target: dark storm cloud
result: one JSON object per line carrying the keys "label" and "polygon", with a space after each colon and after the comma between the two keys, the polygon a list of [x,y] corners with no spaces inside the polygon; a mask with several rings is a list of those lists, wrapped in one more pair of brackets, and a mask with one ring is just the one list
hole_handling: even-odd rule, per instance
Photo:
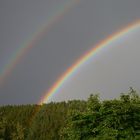
{"label": "dark storm cloud", "polygon": [[[42,96],[44,91],[48,89],[62,73],[78,59],[84,53],[91,48],[91,44],[95,44],[114,32],[128,24],[140,18],[140,8],[139,10],[140,1],[136,0],[92,0],[81,0],[81,2],[69,11],[58,21],[54,24],[51,29],[42,36],[40,40],[38,40],[32,49],[24,56],[20,62],[15,68],[12,73],[8,78],[5,85],[2,87],[0,87],[0,103],[5,104],[36,103]],[[59,1],[53,0],[40,0],[20,1],[16,0],[10,1],[6,1],[2,0],[0,6],[0,15],[1,19],[0,28],[1,32],[0,33],[0,65],[2,70],[3,65],[8,59],[10,54],[14,52],[29,36],[34,34],[47,20],[51,14],[56,10],[56,8],[64,2],[64,0]]]}

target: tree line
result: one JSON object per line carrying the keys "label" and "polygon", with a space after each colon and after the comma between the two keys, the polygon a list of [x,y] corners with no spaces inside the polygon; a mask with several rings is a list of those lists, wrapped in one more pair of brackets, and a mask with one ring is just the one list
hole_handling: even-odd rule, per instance
{"label": "tree line", "polygon": [[118,99],[106,100],[102,101],[99,99],[99,95],[95,94],[90,96],[87,100],[74,100],[65,102],[52,102],[48,104],[38,105],[18,105],[13,106],[9,105],[0,107],[0,140],[139,140],[140,138],[140,97],[138,93],[130,87],[130,91],[127,93],[120,94],[120,97]]}

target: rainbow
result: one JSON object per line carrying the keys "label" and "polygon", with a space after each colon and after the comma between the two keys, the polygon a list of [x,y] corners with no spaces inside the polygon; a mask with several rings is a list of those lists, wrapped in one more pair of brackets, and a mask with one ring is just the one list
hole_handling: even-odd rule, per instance
{"label": "rainbow", "polygon": [[48,18],[47,21],[43,24],[42,24],[41,28],[40,28],[30,37],[28,37],[28,40],[27,40],[20,46],[19,47],[17,50],[15,50],[11,57],[9,59],[8,63],[4,65],[2,69],[0,71],[0,86],[3,85],[8,76],[9,76],[15,67],[20,61],[29,51],[44,34],[47,33],[48,29],[49,31],[53,25],[63,17],[66,13],[80,2],[79,0],[75,0],[69,1],[68,0],[66,1],[59,6],[57,10],[53,12],[51,16],[50,14],[49,20]]}
{"label": "rainbow", "polygon": [[108,47],[110,44],[119,39],[125,35],[135,30],[140,27],[140,21],[137,21],[120,30],[116,33],[113,34],[107,38],[102,41],[98,44],[92,47],[92,49],[86,53],[78,60],[69,68],[66,71],[53,85],[49,90],[45,91],[46,92],[42,95],[46,95],[44,97],[43,96],[39,102],[39,104],[45,103],[49,101],[51,97],[55,95],[59,91],[62,86],[69,78],[69,77],[73,76],[74,73],[78,71],[78,69],[93,57],[99,52],[104,49]]}

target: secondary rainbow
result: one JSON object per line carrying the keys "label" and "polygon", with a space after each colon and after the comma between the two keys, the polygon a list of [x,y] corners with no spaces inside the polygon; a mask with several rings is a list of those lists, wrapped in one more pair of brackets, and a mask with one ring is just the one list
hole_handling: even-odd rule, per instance
{"label": "secondary rainbow", "polygon": [[75,0],[69,1],[67,0],[59,6],[57,10],[52,13],[45,23],[43,23],[39,29],[32,35],[28,37],[26,38],[28,38],[23,44],[19,46],[19,48],[14,51],[14,52],[10,57],[8,63],[3,66],[1,70],[0,68],[0,85],[4,84],[4,82],[11,73],[15,67],[20,61],[27,53],[31,48],[35,46],[36,42],[43,36],[47,33],[48,29],[49,31],[53,25],[63,17],[66,13],[80,2],[79,0]]}
{"label": "secondary rainbow", "polygon": [[46,96],[42,97],[39,103],[40,104],[48,102],[51,98],[51,97],[57,93],[58,93],[58,92],[62,86],[68,79],[70,77],[79,69],[81,65],[84,65],[86,61],[88,61],[93,57],[99,52],[103,49],[104,49],[109,46],[109,45],[123,36],[129,33],[138,28],[140,28],[140,21],[137,21],[133,23],[124,28],[113,34],[93,47],[92,48],[91,50],[86,53],[77,61],[63,74],[62,75],[53,85],[49,90],[45,91],[44,95]]}

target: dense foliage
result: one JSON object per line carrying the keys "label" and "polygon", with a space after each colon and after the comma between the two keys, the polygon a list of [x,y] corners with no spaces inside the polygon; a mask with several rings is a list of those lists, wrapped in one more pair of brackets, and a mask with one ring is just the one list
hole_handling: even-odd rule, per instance
{"label": "dense foliage", "polygon": [[91,95],[88,100],[87,102],[87,106],[86,110],[81,112],[77,111],[73,111],[69,114],[66,125],[62,130],[61,133],[61,139],[66,140],[140,140],[140,98],[132,88],[131,87],[129,94],[122,94],[118,100],[117,99],[105,101],[100,102],[98,95]]}
{"label": "dense foliage", "polygon": [[0,107],[0,140],[140,140],[140,98],[136,92],[131,88],[129,93],[125,94],[121,94],[119,99],[107,100],[103,101],[99,100],[99,95],[91,95],[87,101],[74,100],[72,101],[56,103],[52,103],[40,105],[30,105],[8,106],[4,106]]}
{"label": "dense foliage", "polygon": [[56,103],[52,103],[40,105],[28,105],[10,106],[6,106],[0,107],[0,140],[25,140],[23,139],[30,140],[57,140],[61,139],[59,134],[60,128],[64,127],[67,114],[68,110],[76,109],[79,110],[83,110],[84,107],[85,109],[86,103],[85,101],[74,100],[72,101]]}

